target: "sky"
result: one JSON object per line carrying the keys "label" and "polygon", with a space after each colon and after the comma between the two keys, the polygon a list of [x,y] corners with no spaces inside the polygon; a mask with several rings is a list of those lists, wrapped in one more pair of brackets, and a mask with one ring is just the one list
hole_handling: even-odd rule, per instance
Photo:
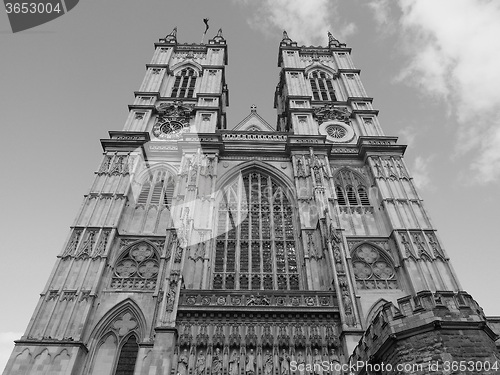
{"label": "sky", "polygon": [[300,45],[327,45],[327,30],[351,47],[353,59],[369,96],[374,97],[374,107],[380,110],[379,118],[386,135],[398,135],[400,143],[409,145],[405,157],[428,211],[465,291],[469,292],[490,316],[500,316],[500,294],[496,284],[500,255],[496,234],[499,227],[500,133],[500,2],[483,0],[202,0],[106,0],[84,0],[64,16],[34,29],[12,34],[6,13],[0,14],[0,119],[3,149],[0,206],[2,308],[0,323],[0,368],[4,367],[13,346],[12,342],[23,334],[85,194],[103,155],[99,139],[108,137],[108,130],[122,130],[134,92],[138,89],[157,41],[178,26],[178,42],[199,43],[204,29],[202,18],[210,18],[209,38],[221,27],[228,44],[229,61],[226,78],[229,89],[228,129],[249,115],[251,105],[255,104],[259,114],[271,124],[276,123],[273,95],[278,79],[277,55],[283,29]]}

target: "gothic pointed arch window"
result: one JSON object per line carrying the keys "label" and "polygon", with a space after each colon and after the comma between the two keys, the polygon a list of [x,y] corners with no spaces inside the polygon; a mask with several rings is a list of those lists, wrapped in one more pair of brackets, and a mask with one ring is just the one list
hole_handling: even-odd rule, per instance
{"label": "gothic pointed arch window", "polygon": [[137,359],[139,348],[137,341],[137,339],[133,333],[125,341],[124,339],[121,347],[114,375],[134,375],[135,365]]}
{"label": "gothic pointed arch window", "polygon": [[352,253],[352,262],[356,283],[357,289],[394,289],[398,288],[398,284],[394,265],[391,259],[383,251],[372,245],[367,243],[364,243],[355,248]]}
{"label": "gothic pointed arch window", "polygon": [[164,170],[159,169],[153,172],[143,184],[139,195],[136,202],[141,205],[161,205],[171,207],[174,191],[175,181],[173,175]]}
{"label": "gothic pointed arch window", "polygon": [[335,188],[338,204],[342,206],[371,206],[365,181],[360,176],[349,169],[345,168],[340,171],[335,177]]}
{"label": "gothic pointed arch window", "polygon": [[250,171],[243,174],[224,188],[218,206],[217,237],[215,243],[215,254],[213,280],[213,289],[290,290],[299,290],[299,280],[297,246],[294,232],[292,204],[284,188],[272,176],[256,171]]}
{"label": "gothic pointed arch window", "polygon": [[136,365],[139,349],[139,339],[144,331],[145,327],[144,317],[131,302],[126,301],[121,303],[110,311],[106,315],[97,326],[95,330],[95,336],[96,340],[91,340],[91,350],[84,373],[91,375],[133,375]]}
{"label": "gothic pointed arch window", "polygon": [[147,290],[151,291],[155,289],[159,270],[159,259],[158,254],[153,246],[149,242],[141,241],[126,248],[118,258],[113,267],[111,282],[111,288],[116,289],[141,290]]}
{"label": "gothic pointed arch window", "polygon": [[193,68],[188,67],[181,70],[175,78],[174,84],[172,90],[171,96],[175,98],[193,98],[194,96],[195,87],[197,78],[197,74]]}
{"label": "gothic pointed arch window", "polygon": [[333,86],[333,79],[331,75],[323,71],[319,70],[313,70],[309,75],[309,80],[311,87],[313,95],[313,100],[322,101],[337,101],[337,100]]}

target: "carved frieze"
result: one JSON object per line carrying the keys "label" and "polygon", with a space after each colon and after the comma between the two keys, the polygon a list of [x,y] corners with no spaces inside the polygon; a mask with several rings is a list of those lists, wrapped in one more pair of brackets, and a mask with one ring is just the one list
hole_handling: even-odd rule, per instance
{"label": "carved frieze", "polygon": [[346,107],[338,107],[331,104],[328,104],[321,107],[316,107],[313,111],[313,115],[317,120],[319,125],[327,121],[334,120],[349,124],[350,120],[351,113],[349,111]]}

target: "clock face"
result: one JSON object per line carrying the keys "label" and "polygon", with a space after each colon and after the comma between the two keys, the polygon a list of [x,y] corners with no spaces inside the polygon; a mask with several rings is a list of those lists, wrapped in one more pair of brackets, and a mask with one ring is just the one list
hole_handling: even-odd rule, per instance
{"label": "clock face", "polygon": [[172,139],[179,138],[182,133],[184,128],[182,123],[178,121],[171,121],[167,120],[160,122],[156,123],[153,127],[153,134],[156,138],[163,139]]}

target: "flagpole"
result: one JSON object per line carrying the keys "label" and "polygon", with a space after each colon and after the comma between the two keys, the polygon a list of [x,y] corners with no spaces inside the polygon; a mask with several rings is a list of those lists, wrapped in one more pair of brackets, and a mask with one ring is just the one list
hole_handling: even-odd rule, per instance
{"label": "flagpole", "polygon": [[209,20],[209,18],[204,18],[203,21],[206,26],[206,27],[202,35],[201,42],[201,44],[203,44],[205,35],[209,28],[208,22]]}

